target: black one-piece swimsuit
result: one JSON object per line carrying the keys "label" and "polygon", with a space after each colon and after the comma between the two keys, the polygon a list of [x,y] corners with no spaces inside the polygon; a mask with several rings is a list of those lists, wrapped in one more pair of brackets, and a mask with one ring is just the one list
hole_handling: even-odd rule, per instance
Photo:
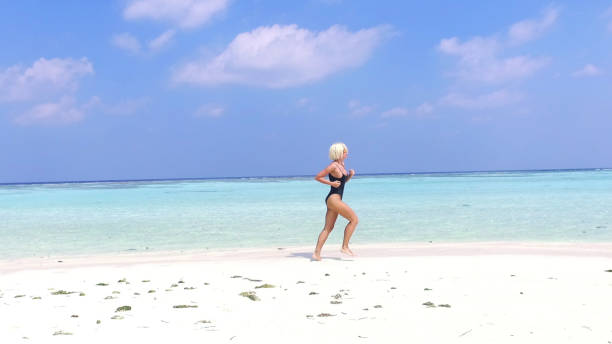
{"label": "black one-piece swimsuit", "polygon": [[341,178],[338,178],[334,177],[330,172],[329,177],[330,182],[339,181],[341,182],[340,187],[336,188],[332,186],[331,187],[330,191],[325,199],[325,203],[327,204],[327,201],[329,197],[333,194],[339,194],[341,199],[342,199],[344,188],[348,175],[343,174]]}

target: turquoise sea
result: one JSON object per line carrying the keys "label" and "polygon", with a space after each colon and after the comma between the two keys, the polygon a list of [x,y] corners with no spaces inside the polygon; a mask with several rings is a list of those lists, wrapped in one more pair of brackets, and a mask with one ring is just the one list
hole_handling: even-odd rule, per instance
{"label": "turquoise sea", "polygon": [[[324,222],[325,208],[324,200],[329,188],[310,177],[220,179],[30,184],[0,184],[0,259],[68,255],[260,247],[276,247],[314,244]],[[412,242],[522,241],[553,242],[612,242],[612,169],[597,170],[578,170],[370,175],[356,176],[346,185],[344,199],[358,214],[360,221],[352,240],[354,244]],[[347,221],[340,217],[327,244],[337,245],[341,242],[343,229]]]}

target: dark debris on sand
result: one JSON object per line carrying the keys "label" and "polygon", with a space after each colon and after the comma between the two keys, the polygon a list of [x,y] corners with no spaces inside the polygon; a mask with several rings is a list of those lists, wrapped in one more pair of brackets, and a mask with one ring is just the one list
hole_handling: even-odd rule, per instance
{"label": "dark debris on sand", "polygon": [[256,293],[252,291],[248,291],[246,292],[242,292],[238,295],[248,298],[253,301],[260,301],[260,299],[256,294]]}
{"label": "dark debris on sand", "polygon": [[126,306],[122,306],[117,308],[115,312],[131,311],[130,310],[132,309],[131,306],[127,305]]}
{"label": "dark debris on sand", "polygon": [[198,308],[198,306],[196,305],[174,305],[173,308],[181,309],[184,308]]}
{"label": "dark debris on sand", "polygon": [[55,331],[57,332],[53,333],[53,336],[62,335],[72,335],[72,333],[68,332],[66,332],[61,330],[59,331]]}
{"label": "dark debris on sand", "polygon": [[69,291],[59,290],[51,293],[53,295],[66,295],[75,293],[77,293],[73,291],[67,292]]}

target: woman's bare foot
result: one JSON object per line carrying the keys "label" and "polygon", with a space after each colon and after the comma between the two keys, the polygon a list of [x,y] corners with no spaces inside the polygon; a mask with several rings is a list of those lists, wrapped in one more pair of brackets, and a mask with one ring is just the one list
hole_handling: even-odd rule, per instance
{"label": "woman's bare foot", "polygon": [[321,257],[319,253],[318,255],[315,251],[315,253],[313,253],[312,258],[313,260],[317,261],[321,261]]}
{"label": "woman's bare foot", "polygon": [[346,248],[342,248],[341,251],[342,253],[352,256],[354,256],[354,254],[347,246]]}

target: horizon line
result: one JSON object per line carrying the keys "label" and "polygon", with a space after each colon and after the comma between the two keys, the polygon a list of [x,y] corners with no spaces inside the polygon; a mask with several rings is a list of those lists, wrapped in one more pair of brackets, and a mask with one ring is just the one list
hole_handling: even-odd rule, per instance
{"label": "horizon line", "polygon": [[[49,181],[22,182],[0,183],[0,186],[11,185],[33,185],[56,184],[100,183],[141,182],[170,181],[208,180],[243,179],[285,178],[311,177],[311,175],[282,175],[278,176],[247,176],[225,177],[193,177],[171,178],[130,179],[85,180]],[[453,171],[440,171],[418,172],[394,172],[372,173],[362,173],[357,176],[403,175],[416,175],[439,174],[485,173],[515,172],[544,172],[567,171],[565,172],[579,171],[608,170],[612,168],[608,167],[594,167],[592,168],[578,168],[556,169],[528,169],[506,170],[475,170]]]}

